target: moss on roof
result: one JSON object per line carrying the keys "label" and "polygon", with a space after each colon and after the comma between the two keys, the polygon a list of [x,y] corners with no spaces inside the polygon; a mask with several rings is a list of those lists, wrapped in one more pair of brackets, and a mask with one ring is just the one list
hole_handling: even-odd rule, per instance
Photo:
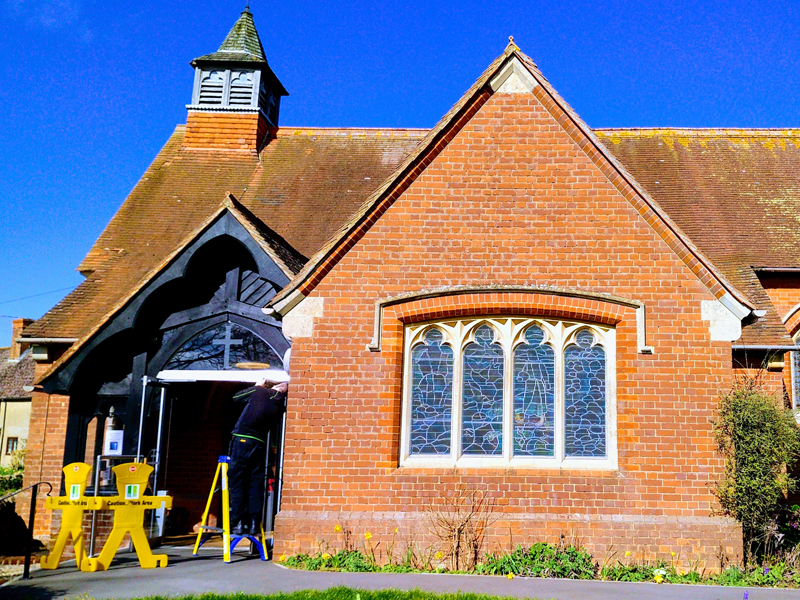
{"label": "moss on roof", "polygon": [[266,57],[258,34],[254,24],[252,13],[246,8],[242,13],[219,48],[217,52],[196,58],[191,64],[201,61],[252,62],[267,63]]}

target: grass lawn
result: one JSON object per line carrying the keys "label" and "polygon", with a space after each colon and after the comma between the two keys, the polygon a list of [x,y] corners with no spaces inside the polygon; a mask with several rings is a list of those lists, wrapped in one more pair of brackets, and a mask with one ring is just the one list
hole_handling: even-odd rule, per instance
{"label": "grass lawn", "polygon": [[437,594],[418,590],[409,591],[389,590],[372,591],[366,590],[357,590],[345,587],[335,587],[327,590],[308,590],[300,591],[289,594],[258,595],[237,593],[233,594],[212,594],[177,596],[164,597],[160,596],[151,596],[135,600],[499,600],[503,597],[482,594],[460,593]]}

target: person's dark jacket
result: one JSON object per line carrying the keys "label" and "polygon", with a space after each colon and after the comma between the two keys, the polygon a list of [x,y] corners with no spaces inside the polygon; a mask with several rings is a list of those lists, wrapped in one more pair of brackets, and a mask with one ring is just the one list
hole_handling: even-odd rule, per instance
{"label": "person's dark jacket", "polygon": [[285,410],[286,394],[260,386],[253,386],[233,395],[233,402],[246,404],[233,430],[234,434],[253,437],[265,442],[269,431],[275,424]]}

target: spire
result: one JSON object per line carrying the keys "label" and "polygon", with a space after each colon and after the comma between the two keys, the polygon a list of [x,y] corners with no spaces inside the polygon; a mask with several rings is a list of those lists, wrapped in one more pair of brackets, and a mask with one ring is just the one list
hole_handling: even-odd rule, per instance
{"label": "spire", "polygon": [[259,150],[270,129],[278,127],[280,99],[289,95],[268,64],[248,3],[216,52],[194,59],[191,63],[195,70],[191,104],[187,106],[189,111],[184,145],[191,147]]}
{"label": "spire", "polygon": [[219,48],[215,53],[199,57],[194,61],[224,61],[259,62],[266,63],[266,57],[250,11],[249,2]]}

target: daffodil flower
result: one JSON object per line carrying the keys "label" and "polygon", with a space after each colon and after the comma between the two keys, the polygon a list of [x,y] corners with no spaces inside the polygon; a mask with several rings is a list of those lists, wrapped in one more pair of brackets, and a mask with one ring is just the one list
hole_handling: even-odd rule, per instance
{"label": "daffodil flower", "polygon": [[286,560],[286,556],[285,554],[281,554],[278,559],[279,562],[282,562]]}
{"label": "daffodil flower", "polygon": [[342,530],[341,526],[338,524],[336,524],[334,528],[334,532],[337,533],[341,532]]}
{"label": "daffodil flower", "polygon": [[508,572],[507,577],[509,580],[513,579],[514,575],[511,573],[509,573]]}
{"label": "daffodil flower", "polygon": [[371,533],[367,531],[364,535],[364,539],[368,541],[369,540],[372,538],[372,534]]}

